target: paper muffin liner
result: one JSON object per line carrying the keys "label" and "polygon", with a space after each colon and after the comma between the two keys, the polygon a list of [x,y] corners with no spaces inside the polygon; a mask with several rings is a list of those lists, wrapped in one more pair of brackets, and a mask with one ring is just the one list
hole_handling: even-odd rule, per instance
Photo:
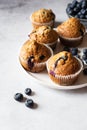
{"label": "paper muffin liner", "polygon": [[34,28],[37,28],[41,26],[49,26],[53,27],[54,25],[54,20],[50,20],[52,21],[46,23],[44,22],[45,23],[36,22],[32,20],[32,15],[30,15],[30,21],[31,21]]}
{"label": "paper muffin liner", "polygon": [[81,44],[85,34],[85,31],[84,34],[82,36],[75,38],[67,38],[60,35],[59,36],[60,42],[65,46],[72,47],[76,47],[80,44]]}
{"label": "paper muffin liner", "polygon": [[76,58],[78,61],[80,65],[80,69],[74,74],[63,76],[59,75],[54,73],[53,71],[49,70],[48,63],[49,59],[46,64],[48,73],[51,80],[57,84],[63,85],[67,86],[65,85],[72,85],[77,79],[81,72],[83,68],[83,64],[81,60],[77,58]]}
{"label": "paper muffin liner", "polygon": [[[21,64],[24,69],[30,72],[35,72],[33,73],[37,72],[36,73],[43,71],[46,67],[46,62],[48,61],[38,63],[34,63],[34,66],[30,69],[28,66],[28,61],[23,59],[23,58],[19,56],[19,60]],[[49,58],[48,59],[52,56],[53,56],[53,51],[49,46],[45,45],[43,46],[45,46],[49,49],[51,54]]]}

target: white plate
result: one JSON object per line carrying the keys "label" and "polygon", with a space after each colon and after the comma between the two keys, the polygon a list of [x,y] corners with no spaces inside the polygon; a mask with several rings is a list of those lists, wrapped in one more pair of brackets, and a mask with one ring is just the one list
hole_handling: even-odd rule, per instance
{"label": "white plate", "polygon": [[[48,75],[46,69],[45,71],[38,73],[34,73],[26,72],[37,81],[39,82],[37,83],[41,83],[41,84],[49,87],[54,89],[58,89],[67,90],[76,89],[80,88],[85,87],[87,86],[87,76],[83,74],[83,73],[82,71],[78,79],[75,83],[75,84],[68,86],[63,86],[56,84],[52,81],[51,80]],[[81,51],[83,48],[87,48],[87,35],[86,35],[83,41],[83,43],[79,46],[78,47]],[[62,45],[58,43],[57,48],[56,47],[55,53],[56,53],[62,50],[63,49],[63,45]]]}
{"label": "white plate", "polygon": [[28,72],[29,75],[33,77],[37,82],[38,80],[38,83],[42,83],[41,84],[54,89],[61,89],[65,90],[76,89],[80,88],[85,87],[87,86],[87,76],[84,76],[83,73],[81,73],[78,79],[75,83],[75,84],[68,86],[64,86],[58,85],[54,83],[53,84],[53,80],[52,82],[47,73],[47,72],[48,71],[44,71],[40,73],[32,73]]}

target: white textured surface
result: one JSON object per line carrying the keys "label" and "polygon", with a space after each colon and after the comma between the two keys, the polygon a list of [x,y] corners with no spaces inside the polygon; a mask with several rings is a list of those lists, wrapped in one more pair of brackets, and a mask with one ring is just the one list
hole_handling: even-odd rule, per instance
{"label": "white textured surface", "polygon": [[[36,83],[35,81],[31,79],[28,75],[22,68],[19,63],[18,57],[19,53],[19,50],[22,44],[27,40],[29,32],[33,29],[29,20],[29,18],[30,14],[35,10],[36,10],[42,7],[48,8],[52,8],[52,10],[56,13],[56,17],[57,21],[61,21],[66,20],[67,16],[65,12],[66,4],[71,0],[0,0],[0,130],[54,130],[86,130],[87,128],[87,88],[79,89],[80,90],[67,91],[55,90],[48,88]],[[15,101],[13,97],[16,92],[20,92],[24,94],[24,90],[26,87],[30,87],[34,91],[34,95],[33,95],[28,98],[32,98],[38,105],[39,106],[37,108],[32,110],[27,108],[24,103],[19,103]]]}

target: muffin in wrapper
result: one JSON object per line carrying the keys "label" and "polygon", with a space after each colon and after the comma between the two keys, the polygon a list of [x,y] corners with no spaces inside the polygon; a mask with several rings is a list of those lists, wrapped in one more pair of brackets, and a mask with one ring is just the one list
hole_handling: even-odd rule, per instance
{"label": "muffin in wrapper", "polygon": [[44,25],[44,26],[47,25],[45,26],[49,26],[53,27],[54,25],[55,19],[55,15],[51,9],[47,9],[41,8],[43,9],[40,9],[32,13],[30,17],[30,21],[31,21],[34,28],[37,28]]}
{"label": "muffin in wrapper", "polygon": [[[83,68],[83,64],[81,60],[76,57],[75,57],[79,64],[79,68],[78,71],[75,72],[75,73],[67,75],[60,75],[55,73],[53,69],[52,71],[49,66],[50,61],[52,57],[50,58],[49,59],[46,64],[47,69],[48,73],[49,76],[52,81],[57,84],[62,85],[69,86],[67,85],[72,85],[78,78]],[[62,69],[61,71],[63,71]],[[67,71],[67,70],[66,69],[66,71]]]}
{"label": "muffin in wrapper", "polygon": [[37,73],[43,71],[46,67],[46,63],[49,58],[53,55],[53,52],[51,48],[46,45],[42,45],[33,40],[29,40],[25,42],[21,48],[19,56],[19,60],[21,65],[22,65],[24,69],[30,72]]}
{"label": "muffin in wrapper", "polygon": [[48,45],[49,46],[54,50],[56,46],[58,40],[58,36],[59,37],[57,32],[55,31],[57,30],[55,30],[49,26],[42,26],[36,29],[33,29],[31,33],[29,35],[30,39],[36,40],[38,43]]}
{"label": "muffin in wrapper", "polygon": [[80,24],[80,20],[76,18],[69,18],[68,20],[62,23],[57,27],[57,31],[59,36],[60,42],[65,46],[71,47],[75,47],[82,43],[82,41],[85,35],[86,31],[84,26],[81,22]]}

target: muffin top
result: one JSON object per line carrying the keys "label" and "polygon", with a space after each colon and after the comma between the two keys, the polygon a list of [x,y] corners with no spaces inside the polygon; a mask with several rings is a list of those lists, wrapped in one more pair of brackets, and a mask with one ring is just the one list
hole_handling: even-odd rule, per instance
{"label": "muffin top", "polygon": [[72,74],[74,74],[80,69],[80,65],[78,61],[75,57],[73,57],[71,53],[66,51],[61,51],[63,52],[58,53],[51,57],[48,61],[48,68],[51,74],[53,71],[54,74],[58,74],[59,75],[64,76]]}
{"label": "muffin top", "polygon": [[20,51],[20,56],[19,57],[22,61],[27,62],[32,61],[34,63],[39,63],[47,61],[48,59],[51,55],[51,51],[45,46],[36,42],[37,41],[32,40],[28,40],[22,47]]}
{"label": "muffin top", "polygon": [[57,31],[59,35],[64,37],[71,38],[76,38],[83,35],[85,31],[85,28],[83,24],[79,22],[81,21],[80,20],[76,18],[72,17],[73,18],[70,18],[66,21],[61,24],[57,27]]}
{"label": "muffin top", "polygon": [[57,40],[58,39],[58,35],[56,31],[54,30],[49,26],[42,26],[38,28],[33,30],[30,34],[31,35],[29,35],[31,39],[35,40],[39,43],[45,43],[46,44],[47,43],[51,43]]}
{"label": "muffin top", "polygon": [[41,8],[43,9],[38,10],[33,13],[32,14],[31,19],[32,17],[32,21],[40,23],[45,23],[50,22],[50,21],[55,19],[55,15],[52,11],[51,9],[47,9]]}

